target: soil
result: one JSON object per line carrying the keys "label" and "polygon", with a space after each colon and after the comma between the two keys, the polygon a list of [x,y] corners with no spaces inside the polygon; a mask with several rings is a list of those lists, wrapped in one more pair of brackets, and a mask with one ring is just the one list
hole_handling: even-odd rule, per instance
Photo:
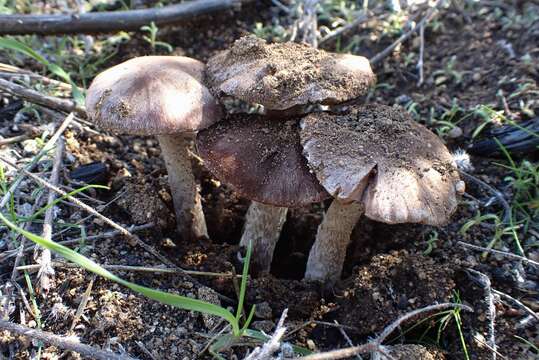
{"label": "soil", "polygon": [[[474,313],[461,312],[462,332],[470,359],[492,359],[492,353],[476,339],[487,339],[489,322],[484,288],[473,282],[464,270],[471,267],[490,276],[492,287],[511,295],[536,311],[539,275],[533,267],[502,257],[481,255],[458,246],[458,240],[484,247],[493,238],[494,229],[476,225],[464,234],[458,230],[476,214],[503,210],[485,189],[467,183],[468,195],[446,226],[436,228],[411,224],[390,225],[362,218],[353,232],[341,281],[331,290],[302,281],[307,256],[328,201],[290,210],[269,275],[249,280],[246,309],[255,303],[258,308],[253,326],[270,332],[285,308],[289,309],[288,327],[289,342],[318,350],[332,350],[349,346],[340,329],[357,345],[375,336],[396,317],[420,306],[458,300],[474,308]],[[157,141],[151,137],[109,135],[74,126],[66,134],[66,171],[96,161],[107,165],[106,183],[112,188],[88,193],[94,200],[82,197],[115,221],[127,226],[152,221],[156,225],[136,234],[180,267],[190,270],[219,273],[223,276],[188,276],[137,272],[118,272],[127,280],[166,291],[219,303],[226,307],[236,307],[236,292],[229,274],[242,272],[238,245],[248,201],[223,182],[218,181],[194,159],[195,174],[200,183],[211,241],[183,242],[175,232],[170,193]],[[416,103],[417,117],[433,130],[440,129],[436,121],[455,103],[467,111],[482,103],[505,112],[501,90],[516,121],[524,120],[539,112],[537,93],[539,22],[527,19],[538,8],[505,2],[498,8],[477,3],[460,10],[454,1],[425,32],[424,85],[417,86],[417,61],[407,61],[408,56],[419,52],[419,43],[413,39],[400,47],[375,70],[380,86],[368,96],[368,101],[391,105]],[[44,330],[65,336],[74,335],[87,344],[126,352],[141,359],[211,359],[204,347],[225,326],[210,318],[156,303],[98,276],[93,280],[88,303],[70,331],[77,309],[94,276],[82,270],[56,267],[55,282],[48,293],[36,293]],[[276,17],[284,21],[286,16],[263,1],[245,6],[240,14],[222,14],[184,27],[160,29],[161,39],[175,46],[175,54],[191,56],[203,61],[233,45],[234,41],[255,28],[255,23],[270,24]],[[428,349],[422,359],[465,359],[459,331],[451,319],[438,337],[440,315],[416,319],[392,334],[388,343],[406,355],[393,354],[395,358],[414,359]],[[507,358],[528,360],[538,357],[530,347],[515,339],[515,335],[539,344],[537,324],[522,322],[528,315],[512,303],[496,301],[495,333],[499,352]],[[77,243],[78,251],[100,263],[139,266],[163,266],[162,262],[120,235]],[[377,20],[345,34],[339,46],[349,46],[355,53],[373,55],[396,39],[381,33]],[[509,200],[513,196],[505,179],[511,172],[493,164],[490,159],[473,157],[474,175],[501,191]],[[37,356],[38,343],[0,331],[0,358],[23,359]],[[0,133],[7,138],[24,132],[12,119],[23,104],[9,96],[0,95]],[[36,314],[25,305],[29,295],[22,275],[16,280],[26,297],[15,296],[9,315],[10,320],[36,328]],[[102,65],[103,69],[135,56],[153,53],[140,35],[119,46],[118,54]],[[445,138],[450,149],[465,148],[472,140],[471,134],[484,119],[470,115],[457,124],[464,132],[457,138]],[[12,246],[0,239],[0,292],[5,293],[14,262]],[[33,203],[34,184],[27,181],[18,188],[17,207]],[[71,223],[79,222],[88,215],[62,203],[60,220]],[[83,223],[86,237],[111,231],[101,221],[90,219]],[[42,358],[80,358],[76,355],[45,344],[41,353]],[[15,161],[32,149],[16,144],[0,149],[3,155]],[[56,235],[55,241],[70,240],[81,236],[81,228],[71,228]],[[41,120],[28,113],[23,121],[37,125],[57,120],[42,113]],[[223,354],[226,358],[243,358],[248,348],[240,345]],[[538,237],[529,233],[522,239],[532,255]],[[504,39],[517,55],[511,56],[498,43]],[[498,245],[512,252],[509,236]],[[39,234],[41,224],[32,224],[30,230]],[[323,45],[331,52],[338,45],[330,42]],[[27,62],[27,69],[38,71],[40,66]],[[42,171],[51,160],[47,158],[39,166]],[[462,79],[447,69],[453,59],[453,69]],[[526,234],[522,228],[516,229],[519,235]],[[29,254],[26,263],[35,263]],[[35,272],[29,278],[35,283]]]}
{"label": "soil", "polygon": [[[299,105],[314,103],[332,104],[346,101],[364,94],[375,81],[375,77],[365,58],[332,54],[301,44],[288,42],[284,43],[269,44],[255,36],[247,36],[235,41],[231,48],[209,59],[206,74],[207,83],[217,96],[228,95],[250,103],[259,104],[270,110],[284,110]],[[292,63],[293,67],[288,66]]]}

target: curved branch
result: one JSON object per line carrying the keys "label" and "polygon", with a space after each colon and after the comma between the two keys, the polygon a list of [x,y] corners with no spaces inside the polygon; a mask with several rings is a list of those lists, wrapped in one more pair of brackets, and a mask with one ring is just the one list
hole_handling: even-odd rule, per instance
{"label": "curved branch", "polygon": [[103,33],[124,30],[137,30],[153,21],[157,25],[177,24],[190,21],[197,17],[216,13],[231,9],[236,9],[250,0],[197,0],[184,3],[166,6],[159,8],[104,12],[73,14],[43,15],[0,15],[0,35],[12,35],[35,34],[45,35],[83,33]]}

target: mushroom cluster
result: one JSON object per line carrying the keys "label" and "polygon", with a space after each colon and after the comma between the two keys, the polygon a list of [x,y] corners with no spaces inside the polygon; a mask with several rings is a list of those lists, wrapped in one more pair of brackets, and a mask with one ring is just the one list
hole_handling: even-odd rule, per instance
{"label": "mushroom cluster", "polygon": [[[333,54],[301,44],[289,43],[271,44],[252,36],[236,40],[233,46],[210,59],[206,69],[206,82],[213,95],[220,100],[228,97],[263,106],[265,114],[226,114],[224,120],[198,132],[197,148],[207,167],[217,178],[230,185],[241,195],[254,201],[247,214],[241,245],[253,244],[253,265],[260,271],[268,271],[278,236],[286,215],[286,208],[303,206],[334,197],[320,225],[308,259],[305,278],[332,284],[340,277],[351,233],[362,213],[372,219],[390,224],[406,222],[439,225],[446,223],[456,207],[457,189],[463,189],[452,157],[440,139],[423,126],[418,124],[401,108],[382,105],[357,105],[357,100],[376,81],[367,58],[351,55]],[[313,111],[313,105],[341,105],[322,111]]]}
{"label": "mushroom cluster", "polygon": [[[380,105],[358,105],[359,99],[376,80],[366,57],[330,53],[301,44],[289,43],[269,44],[251,35],[236,41],[230,49],[218,53],[205,65],[195,59],[171,56],[151,56],[132,59],[111,68],[98,75],[89,88],[86,103],[89,118],[102,128],[118,133],[157,136],[166,164],[179,233],[184,240],[208,236],[200,199],[188,152],[195,134],[197,149],[207,168],[221,181],[230,185],[241,195],[251,200],[240,244],[253,246],[253,269],[258,272],[269,272],[274,250],[289,208],[304,206],[334,197],[321,222],[308,259],[305,278],[333,284],[340,277],[351,232],[361,215],[389,224],[409,222],[436,225],[445,224],[457,206],[456,194],[463,189],[453,159],[440,139],[423,126],[413,121],[403,108]],[[263,109],[261,113],[225,113],[223,105],[229,97]]]}

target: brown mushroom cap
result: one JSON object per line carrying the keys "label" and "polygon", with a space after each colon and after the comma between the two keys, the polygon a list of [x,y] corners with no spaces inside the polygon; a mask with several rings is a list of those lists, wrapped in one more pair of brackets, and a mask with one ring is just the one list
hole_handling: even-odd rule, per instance
{"label": "brown mushroom cap", "polygon": [[90,119],[103,129],[129,134],[151,135],[170,134],[196,131],[207,127],[221,119],[221,108],[206,87],[201,83],[204,69],[204,64],[192,58],[171,56],[148,56],[131,59],[102,72],[93,81],[86,96],[86,108]]}
{"label": "brown mushroom cap", "polygon": [[260,104],[271,110],[283,110],[298,105],[313,103],[334,104],[350,100],[364,94],[375,81],[375,76],[372,71],[368,59],[360,56],[330,53],[304,45],[290,42],[284,43],[268,44],[255,36],[248,36],[237,40],[231,48],[216,55],[208,61],[206,72],[206,80],[215,95],[220,96],[224,94],[247,102]]}
{"label": "brown mushroom cap", "polygon": [[233,186],[240,195],[255,201],[276,206],[289,207],[297,207],[324,200],[329,196],[310,171],[302,154],[299,139],[297,120],[290,120],[286,122],[272,121],[257,115],[237,114],[198,133],[197,140],[198,152],[205,162],[205,166],[218,178],[222,181]]}
{"label": "brown mushroom cap", "polygon": [[300,132],[301,142],[309,165],[328,192],[341,201],[353,201],[362,202],[365,207],[365,215],[372,219],[387,223],[402,223],[407,222],[440,225],[446,223],[456,208],[457,204],[455,187],[459,181],[458,173],[450,153],[440,139],[426,128],[413,120],[404,109],[380,105],[369,105],[358,107],[352,107],[344,114],[313,113],[302,119]]}

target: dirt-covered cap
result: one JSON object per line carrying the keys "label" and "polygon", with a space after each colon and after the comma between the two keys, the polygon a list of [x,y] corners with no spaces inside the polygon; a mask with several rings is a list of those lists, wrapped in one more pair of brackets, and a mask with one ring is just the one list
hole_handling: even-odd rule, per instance
{"label": "dirt-covered cap", "polygon": [[301,44],[289,42],[283,43],[269,44],[255,36],[247,36],[237,40],[230,49],[219,53],[209,60],[206,69],[206,80],[212,91],[216,96],[228,95],[250,103],[260,104],[270,110],[284,110],[294,106],[312,103],[333,104],[344,102],[363,95],[375,81],[375,76],[371,69],[369,61],[365,57],[352,55],[330,53]]}
{"label": "dirt-covered cap", "polygon": [[155,135],[197,131],[211,125],[221,118],[221,108],[209,91],[202,83],[204,64],[192,58],[171,56],[148,56],[131,59],[102,72],[93,81],[86,96],[86,108],[90,119],[103,129],[126,134]]}
{"label": "dirt-covered cap", "polygon": [[286,207],[297,207],[324,200],[329,196],[308,168],[299,143],[298,120],[290,120],[285,122],[269,120],[259,115],[236,114],[198,133],[197,140],[197,146],[200,156],[204,159],[205,165],[218,179],[234,187],[239,194],[252,200],[271,205]]}
{"label": "dirt-covered cap", "polygon": [[458,173],[451,155],[440,139],[426,128],[413,120],[404,109],[380,105],[368,105],[359,107],[351,107],[345,114],[313,113],[302,119],[300,134],[302,146],[309,165],[327,191],[340,201],[353,201],[362,202],[365,207],[365,215],[371,219],[387,223],[418,223],[436,225],[446,224],[457,206],[456,187],[459,182]]}

